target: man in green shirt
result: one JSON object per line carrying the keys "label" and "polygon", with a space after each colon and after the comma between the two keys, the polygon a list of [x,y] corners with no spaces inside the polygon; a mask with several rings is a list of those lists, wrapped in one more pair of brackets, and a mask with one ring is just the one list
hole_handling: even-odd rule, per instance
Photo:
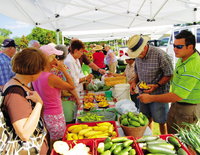
{"label": "man in green shirt", "polygon": [[179,59],[176,66],[171,84],[171,90],[169,93],[158,95],[141,94],[138,98],[144,103],[159,102],[167,103],[168,102],[172,102],[169,113],[168,114],[167,121],[168,133],[176,133],[176,125],[183,127],[182,123],[185,122],[189,123],[193,123],[197,121],[200,116],[200,57],[198,53],[195,48],[196,40],[195,42],[195,37],[190,31],[184,30],[179,33],[179,34],[175,36],[174,46],[174,50],[175,54]]}

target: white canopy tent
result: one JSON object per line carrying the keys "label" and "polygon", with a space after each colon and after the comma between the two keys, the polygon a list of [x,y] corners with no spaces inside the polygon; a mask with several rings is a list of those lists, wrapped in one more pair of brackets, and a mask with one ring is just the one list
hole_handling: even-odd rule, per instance
{"label": "white canopy tent", "polygon": [[[137,33],[150,34],[153,32],[148,27],[164,26],[169,25],[200,21],[200,16],[199,11],[200,5],[200,1],[194,0],[5,0],[0,0],[1,3],[0,8],[0,13],[1,13],[16,19],[33,25],[52,30],[58,31],[62,31],[65,36],[91,40],[92,39],[104,39],[126,37],[131,35],[131,33]],[[158,33],[161,27],[154,30],[153,33]],[[84,31],[84,35],[80,34]],[[100,32],[104,30],[106,32]]]}

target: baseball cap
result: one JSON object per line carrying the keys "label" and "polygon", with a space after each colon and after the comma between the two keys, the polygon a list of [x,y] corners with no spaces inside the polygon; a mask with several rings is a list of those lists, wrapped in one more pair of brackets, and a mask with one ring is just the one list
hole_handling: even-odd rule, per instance
{"label": "baseball cap", "polygon": [[50,45],[44,45],[40,47],[40,50],[45,54],[49,56],[54,54],[57,55],[62,55],[63,53],[63,51],[59,50],[58,50],[54,47]]}
{"label": "baseball cap", "polygon": [[12,39],[5,39],[2,44],[2,47],[15,47],[19,45],[16,45],[14,40]]}

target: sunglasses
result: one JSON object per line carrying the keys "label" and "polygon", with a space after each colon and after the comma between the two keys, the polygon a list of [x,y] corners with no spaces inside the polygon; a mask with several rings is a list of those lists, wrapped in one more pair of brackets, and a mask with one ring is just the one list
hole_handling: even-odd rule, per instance
{"label": "sunglasses", "polygon": [[173,47],[179,49],[181,49],[185,46],[187,45],[177,45],[173,44]]}

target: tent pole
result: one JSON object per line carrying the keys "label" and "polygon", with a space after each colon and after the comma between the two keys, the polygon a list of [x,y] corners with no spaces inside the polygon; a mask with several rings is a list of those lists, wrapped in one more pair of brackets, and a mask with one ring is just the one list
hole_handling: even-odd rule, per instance
{"label": "tent pole", "polygon": [[56,39],[57,41],[56,42],[58,46],[60,44],[59,37],[59,32],[56,32]]}

